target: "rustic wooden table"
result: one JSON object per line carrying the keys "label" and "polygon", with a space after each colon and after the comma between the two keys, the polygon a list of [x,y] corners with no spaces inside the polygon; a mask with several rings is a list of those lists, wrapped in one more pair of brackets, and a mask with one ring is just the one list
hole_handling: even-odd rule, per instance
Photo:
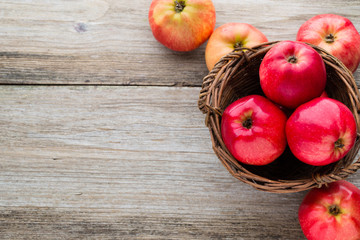
{"label": "rustic wooden table", "polygon": [[[196,106],[202,80],[207,73],[204,57],[205,45],[189,53],[172,52],[161,45],[153,38],[147,19],[150,0],[127,1],[105,0],[15,0],[0,0],[0,193],[0,239],[288,239],[304,239],[297,218],[297,209],[305,193],[278,194],[259,191],[233,178],[214,155],[204,117]],[[317,1],[303,0],[256,1],[250,0],[214,0],[217,16],[217,27],[228,22],[247,22],[259,28],[270,40],[295,40],[297,30],[304,21],[319,13],[334,13],[348,17],[360,30],[360,0]],[[360,187],[360,174],[354,174],[348,180]],[[355,79],[360,79],[360,69],[355,74]]]}

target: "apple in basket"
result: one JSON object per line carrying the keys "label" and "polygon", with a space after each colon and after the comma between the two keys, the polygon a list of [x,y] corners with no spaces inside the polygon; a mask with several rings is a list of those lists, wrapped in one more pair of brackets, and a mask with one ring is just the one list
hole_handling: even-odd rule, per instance
{"label": "apple in basket", "polygon": [[250,48],[254,46],[268,41],[266,37],[263,33],[253,26],[249,24],[245,23],[227,23],[215,29],[215,30],[210,37],[206,47],[205,54],[205,58],[207,67],[210,72],[214,66],[222,57],[231,52],[236,48],[243,47]]}
{"label": "apple in basket", "polygon": [[311,165],[318,166],[323,166],[338,161],[346,155],[354,145],[357,133],[356,121],[352,113],[348,107],[342,103],[334,99],[323,97],[318,97],[298,107],[289,118],[286,124],[286,135],[288,144],[291,151],[299,160]]}
{"label": "apple in basket", "polygon": [[343,62],[343,63],[350,71],[355,72],[360,62],[360,35],[350,20],[342,16],[331,14],[321,14],[311,18],[300,27],[297,34],[296,40],[313,44],[322,48]]}
{"label": "apple in basket", "polygon": [[151,29],[154,36],[160,43],[169,48],[176,51],[190,51],[196,49],[208,39],[214,30],[216,19],[216,15],[214,6],[211,0],[153,0],[150,6],[148,17]]}
{"label": "apple in basket", "polygon": [[255,165],[265,165],[273,161],[282,154],[286,147],[286,143],[285,126],[287,118],[285,114],[273,103],[265,97],[258,95],[250,95],[239,99],[230,104],[225,110],[222,115],[221,126],[221,133],[225,145],[232,155],[239,161],[246,164]]}
{"label": "apple in basket", "polygon": [[360,240],[360,191],[356,186],[349,182],[344,180],[338,180],[320,188],[315,188],[309,191],[300,205],[298,213],[299,221],[304,234],[308,240]]}
{"label": "apple in basket", "polygon": [[265,55],[260,65],[259,74],[261,87],[264,93],[268,98],[276,103],[288,108],[293,109],[306,102],[316,97],[319,97],[324,91],[326,83],[326,71],[324,61],[318,52],[308,45],[304,43],[292,41],[282,41],[273,46]]}

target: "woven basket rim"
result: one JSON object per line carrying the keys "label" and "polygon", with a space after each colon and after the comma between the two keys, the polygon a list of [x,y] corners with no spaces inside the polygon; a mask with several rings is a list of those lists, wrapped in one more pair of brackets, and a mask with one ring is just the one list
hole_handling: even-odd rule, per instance
{"label": "woven basket rim", "polygon": [[360,167],[360,158],[355,160],[360,148],[360,122],[358,114],[360,107],[360,94],[354,78],[351,71],[338,59],[320,47],[306,43],[316,50],[322,57],[327,67],[334,69],[337,78],[341,78],[341,82],[346,88],[346,94],[350,101],[351,106],[348,106],[354,115],[357,125],[357,139],[356,144],[353,148],[351,157],[352,161],[345,166],[335,165],[335,173],[327,174],[313,174],[311,178],[305,179],[293,179],[287,180],[279,179],[275,180],[256,175],[241,165],[229,152],[224,145],[221,138],[220,127],[221,115],[224,109],[218,106],[223,93],[224,87],[229,79],[237,74],[240,67],[246,68],[250,61],[262,56],[275,45],[282,41],[274,41],[260,44],[251,48],[238,48],[223,57],[216,63],[214,67],[203,79],[202,87],[199,94],[198,105],[199,110],[205,115],[205,124],[209,129],[213,150],[226,169],[236,178],[252,186],[257,189],[269,192],[284,193],[304,191],[316,187],[320,187],[329,183],[346,178],[357,171]]}

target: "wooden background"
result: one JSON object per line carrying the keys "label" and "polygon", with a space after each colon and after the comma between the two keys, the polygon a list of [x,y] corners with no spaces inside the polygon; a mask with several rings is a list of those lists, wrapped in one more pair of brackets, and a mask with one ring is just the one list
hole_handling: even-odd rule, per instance
{"label": "wooden background", "polygon": [[[150,0],[123,1],[117,0],[0,0],[0,239],[260,239],[304,239],[297,218],[297,209],[306,192],[287,194],[277,194],[258,191],[230,176],[213,153],[208,130],[204,124],[204,117],[196,106],[202,80],[207,73],[204,57],[205,44],[198,49],[188,53],[179,53],[166,49],[153,38],[147,19]],[[305,0],[256,0],[214,0],[217,16],[217,27],[228,22],[247,22],[260,29],[270,40],[295,40],[296,32],[302,23],[318,13],[334,13],[347,17],[360,29],[360,0],[321,1]],[[359,173],[347,179],[360,188]],[[355,79],[360,80],[360,69],[355,74]]]}

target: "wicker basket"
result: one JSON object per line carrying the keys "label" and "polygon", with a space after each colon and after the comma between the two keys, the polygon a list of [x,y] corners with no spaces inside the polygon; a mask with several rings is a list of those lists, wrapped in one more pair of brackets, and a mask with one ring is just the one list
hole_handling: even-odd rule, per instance
{"label": "wicker basket", "polygon": [[325,63],[327,72],[327,82],[326,91],[329,97],[336,99],[347,105],[352,112],[356,120],[358,128],[357,138],[354,146],[348,154],[338,162],[324,166],[312,166],[301,162],[293,156],[288,147],[276,161],[264,166],[254,166],[243,164],[236,160],[226,148],[222,139],[220,126],[222,113],[227,106],[237,99],[252,94],[264,95],[260,87],[259,74],[259,66],[264,56],[272,46],[279,41],[259,45],[250,49],[246,48],[237,49],[222,58],[204,79],[198,102],[199,109],[206,115],[205,124],[209,128],[214,152],[225,167],[234,177],[260,190],[271,192],[285,193],[302,191],[338,180],[343,179],[356,172],[360,165],[360,159],[356,159],[360,147],[359,120],[358,112],[359,108],[359,92],[352,74],[339,60],[322,49],[310,44],[322,57]]}

